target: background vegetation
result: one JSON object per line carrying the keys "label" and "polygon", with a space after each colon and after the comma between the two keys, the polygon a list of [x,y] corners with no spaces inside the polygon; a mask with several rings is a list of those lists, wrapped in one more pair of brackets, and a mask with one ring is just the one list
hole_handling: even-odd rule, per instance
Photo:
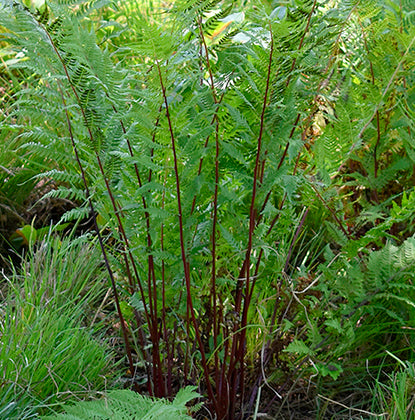
{"label": "background vegetation", "polygon": [[[180,0],[174,2],[132,1],[34,1],[0,0],[1,37],[0,198],[3,260],[0,372],[0,415],[9,419],[57,413],[64,403],[96,397],[103,390],[124,387],[158,398],[171,398],[188,385],[195,385],[202,398],[192,414],[199,418],[235,419],[250,418],[414,418],[415,241],[414,232],[415,15],[410,0],[331,1],[307,0],[276,1]],[[183,405],[196,396],[189,388],[171,404],[154,400],[154,410],[175,410],[185,417]],[[78,414],[88,406],[78,403]]]}

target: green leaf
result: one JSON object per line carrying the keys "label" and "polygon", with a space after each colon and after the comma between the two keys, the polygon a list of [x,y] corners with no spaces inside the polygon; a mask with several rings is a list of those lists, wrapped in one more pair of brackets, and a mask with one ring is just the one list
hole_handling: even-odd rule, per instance
{"label": "green leaf", "polygon": [[333,379],[336,380],[343,372],[342,366],[336,363],[332,363],[324,364],[320,363],[316,365],[319,373],[324,377],[329,376]]}
{"label": "green leaf", "polygon": [[337,319],[330,319],[326,321],[325,322],[324,324],[328,327],[335,330],[336,332],[341,333],[343,332],[343,328],[340,321]]}
{"label": "green leaf", "polygon": [[312,356],[315,352],[309,348],[302,340],[295,339],[288,345],[286,349],[283,350],[286,352],[293,353],[297,353],[300,355],[305,355]]}

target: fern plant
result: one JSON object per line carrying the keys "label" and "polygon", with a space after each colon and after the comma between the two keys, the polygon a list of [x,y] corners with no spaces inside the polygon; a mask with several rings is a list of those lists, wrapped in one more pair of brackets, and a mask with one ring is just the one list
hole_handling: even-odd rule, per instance
{"label": "fern plant", "polygon": [[107,394],[104,399],[92,401],[81,401],[74,405],[66,407],[66,413],[41,417],[45,420],[49,419],[72,420],[104,419],[125,420],[133,418],[142,420],[171,419],[184,420],[193,418],[187,414],[189,410],[185,405],[193,399],[200,397],[191,386],[180,390],[172,402],[160,399],[153,399],[142,396],[129,390],[124,390],[112,391]]}
{"label": "fern plant", "polygon": [[[409,67],[413,62],[413,29],[407,4],[395,12],[374,1],[366,5],[351,1],[325,7],[325,2],[306,0],[275,4],[237,3],[226,0],[176,1],[166,12],[155,17],[137,10],[127,21],[126,14],[133,3],[126,2],[114,13],[115,21],[100,20],[107,11],[98,11],[98,2],[47,2],[37,11],[14,0],[3,2],[0,11],[6,40],[25,58],[14,65],[33,76],[34,83],[17,94],[13,112],[29,149],[56,161],[59,171],[44,173],[67,184],[57,194],[82,200],[85,205],[65,218],[91,214],[112,286],[133,380],[139,365],[131,349],[132,342],[145,367],[148,392],[159,397],[174,393],[173,377],[180,374],[182,383],[198,381],[218,419],[241,417],[252,412],[258,388],[267,382],[261,366],[249,392],[246,386],[247,368],[254,370],[254,343],[262,342],[265,364],[282,357],[280,349],[288,344],[283,319],[289,312],[293,284],[317,261],[306,253],[301,260],[295,255],[307,241],[309,218],[327,216],[326,231],[339,246],[352,246],[359,225],[348,212],[355,202],[336,199],[340,181],[347,180],[349,189],[361,184],[375,205],[381,205],[379,195],[399,170],[406,173],[410,165],[411,141]],[[361,274],[361,250],[357,247],[341,261]],[[390,44],[387,67],[375,61],[384,42]],[[370,164],[368,180],[352,165],[358,161]],[[389,128],[394,120],[393,130],[408,132],[406,147]],[[314,346],[321,337],[320,324],[309,329]],[[384,163],[379,158],[387,155],[391,144],[401,152]],[[328,278],[318,286],[338,292]],[[358,49],[358,55],[342,54],[343,47]],[[380,116],[386,100],[394,110]],[[110,231],[112,246],[107,246],[102,235]],[[258,324],[260,306],[267,317],[264,323]],[[309,326],[303,319],[304,327],[297,333],[300,340]],[[130,303],[131,311],[123,310],[122,300]],[[320,323],[326,322],[322,314],[315,314]],[[324,246],[316,242],[317,256]],[[380,44],[378,34],[387,34]]]}

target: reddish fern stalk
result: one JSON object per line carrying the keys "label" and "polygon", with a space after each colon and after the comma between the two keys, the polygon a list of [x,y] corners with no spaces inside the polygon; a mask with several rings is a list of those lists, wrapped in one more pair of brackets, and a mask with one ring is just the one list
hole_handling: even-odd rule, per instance
{"label": "reddish fern stalk", "polygon": [[210,377],[203,343],[201,337],[198,324],[195,313],[193,304],[191,287],[190,272],[190,267],[187,259],[184,234],[183,220],[183,216],[181,198],[180,180],[178,168],[178,161],[176,149],[176,141],[170,114],[165,85],[163,80],[160,63],[157,59],[155,60],[166,111],[166,115],[170,134],[174,165],[175,179],[177,199],[179,224],[180,244],[181,256],[184,272],[187,301],[187,310],[190,315],[195,332],[196,338],[201,356],[202,366],[204,372],[208,394],[210,400],[216,409],[217,408],[216,397],[213,391],[210,381]]}
{"label": "reddish fern stalk", "polygon": [[236,295],[235,312],[240,314],[243,296],[245,297],[240,324],[235,327],[233,345],[229,366],[228,378],[231,392],[230,397],[229,418],[233,418],[235,415],[237,396],[237,392],[243,392],[244,388],[244,359],[246,348],[246,329],[247,325],[248,311],[250,304],[251,289],[255,284],[255,278],[251,285],[250,269],[254,230],[256,226],[257,211],[256,208],[256,202],[258,183],[261,176],[261,155],[265,121],[265,114],[268,104],[274,47],[274,40],[271,25],[270,26],[270,50],[268,63],[267,76],[260,120],[260,128],[257,141],[257,148],[253,179],[253,184],[249,216],[248,243],[240,278],[244,278],[245,287],[242,286],[242,281],[238,281]]}
{"label": "reddish fern stalk", "polygon": [[[212,223],[211,246],[212,261],[211,278],[211,295],[210,304],[213,317],[213,343],[215,351],[218,347],[218,338],[219,330],[217,310],[216,269],[216,260],[217,256],[216,249],[216,243],[218,215],[218,198],[219,176],[219,121],[217,113],[219,103],[217,97],[214,80],[211,67],[208,50],[202,26],[202,16],[198,20],[199,33],[205,54],[206,66],[209,75],[210,87],[215,107],[215,113],[212,121],[215,125],[215,180],[214,195],[212,205]],[[218,407],[222,407],[226,406],[226,391],[222,388],[223,382],[220,381],[220,373],[218,352],[216,350],[214,354],[215,368],[215,379],[218,398]]]}

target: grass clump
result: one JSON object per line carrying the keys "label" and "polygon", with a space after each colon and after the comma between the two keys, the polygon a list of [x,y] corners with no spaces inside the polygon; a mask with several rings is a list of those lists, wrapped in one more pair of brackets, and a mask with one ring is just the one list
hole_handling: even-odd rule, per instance
{"label": "grass clump", "polygon": [[42,243],[39,248],[28,253],[21,273],[15,270],[10,278],[4,275],[4,300],[1,307],[0,340],[0,369],[1,373],[0,402],[0,418],[16,419],[29,418],[36,412],[47,412],[50,407],[56,408],[69,399],[87,398],[90,393],[105,389],[107,382],[111,380],[110,353],[104,343],[97,338],[98,327],[93,325],[87,328],[85,321],[91,312],[91,306],[102,294],[105,288],[103,273],[98,256],[93,246],[87,245],[84,239],[73,241],[66,239],[49,238],[48,242]]}

